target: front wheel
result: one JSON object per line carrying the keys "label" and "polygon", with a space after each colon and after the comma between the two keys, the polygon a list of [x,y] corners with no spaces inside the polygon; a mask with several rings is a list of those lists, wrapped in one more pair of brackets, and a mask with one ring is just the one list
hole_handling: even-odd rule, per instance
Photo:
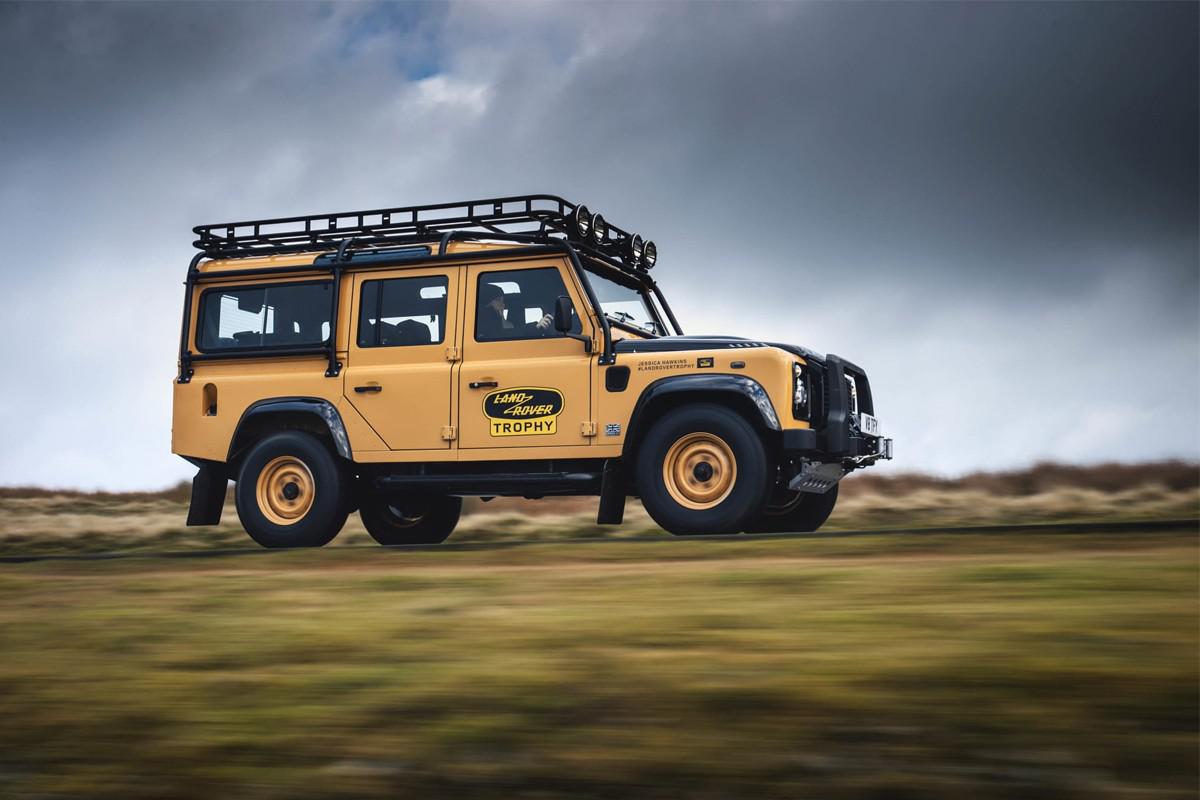
{"label": "front wheel", "polygon": [[738,533],[764,505],[769,487],[769,475],[765,447],[753,427],[739,414],[720,405],[696,404],[674,410],[656,422],[641,444],[637,459],[637,485],[643,504],[656,523],[675,535]]}
{"label": "front wheel", "polygon": [[409,496],[397,497],[368,494],[360,506],[359,513],[365,527],[373,539],[383,545],[439,544],[448,538],[458,523],[461,514],[462,498],[447,496],[419,497]]}
{"label": "front wheel", "polygon": [[334,456],[320,441],[305,433],[287,432],[269,436],[253,446],[242,462],[235,487],[235,500],[239,518],[247,532],[258,543],[267,548],[319,547],[333,539],[344,525],[348,512],[346,479]]}
{"label": "front wheel", "polygon": [[817,530],[830,516],[836,504],[839,486],[836,484],[823,494],[809,493],[792,493],[786,496],[777,504],[769,504],[746,528],[746,533],[812,532]]}

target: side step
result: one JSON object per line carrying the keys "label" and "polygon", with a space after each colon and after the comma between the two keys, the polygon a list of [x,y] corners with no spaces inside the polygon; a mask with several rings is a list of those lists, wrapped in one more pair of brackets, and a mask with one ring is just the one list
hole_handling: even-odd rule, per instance
{"label": "side step", "polygon": [[600,493],[602,474],[589,472],[552,472],[548,473],[516,473],[421,475],[397,474],[381,476],[375,479],[375,488],[385,492],[421,491],[454,494],[489,496],[537,496],[549,494],[596,494]]}

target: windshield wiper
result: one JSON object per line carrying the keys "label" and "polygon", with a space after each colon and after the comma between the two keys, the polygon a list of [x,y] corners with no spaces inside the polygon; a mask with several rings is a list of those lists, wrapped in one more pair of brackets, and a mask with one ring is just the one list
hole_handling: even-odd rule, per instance
{"label": "windshield wiper", "polygon": [[605,312],[606,318],[612,323],[618,326],[636,333],[650,334],[655,336],[659,335],[656,331],[633,322],[634,316],[625,312],[616,311],[614,312]]}

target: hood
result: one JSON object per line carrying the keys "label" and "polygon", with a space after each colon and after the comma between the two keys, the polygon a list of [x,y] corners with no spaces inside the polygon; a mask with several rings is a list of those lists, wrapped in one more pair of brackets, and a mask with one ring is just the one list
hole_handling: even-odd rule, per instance
{"label": "hood", "polygon": [[741,337],[721,335],[690,335],[686,336],[667,336],[650,339],[625,339],[614,343],[614,352],[619,353],[636,353],[673,352],[698,350],[739,349],[769,347],[775,347],[807,359],[823,361],[824,356],[800,346],[752,340]]}

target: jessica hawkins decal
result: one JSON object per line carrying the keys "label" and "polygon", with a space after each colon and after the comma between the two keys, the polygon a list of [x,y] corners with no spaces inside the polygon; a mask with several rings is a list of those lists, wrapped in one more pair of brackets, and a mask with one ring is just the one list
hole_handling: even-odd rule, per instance
{"label": "jessica hawkins decal", "polygon": [[530,435],[553,435],[557,429],[557,418],[564,406],[563,395],[556,389],[532,387],[515,387],[491,392],[484,397],[483,409],[490,422],[490,433],[491,437]]}

